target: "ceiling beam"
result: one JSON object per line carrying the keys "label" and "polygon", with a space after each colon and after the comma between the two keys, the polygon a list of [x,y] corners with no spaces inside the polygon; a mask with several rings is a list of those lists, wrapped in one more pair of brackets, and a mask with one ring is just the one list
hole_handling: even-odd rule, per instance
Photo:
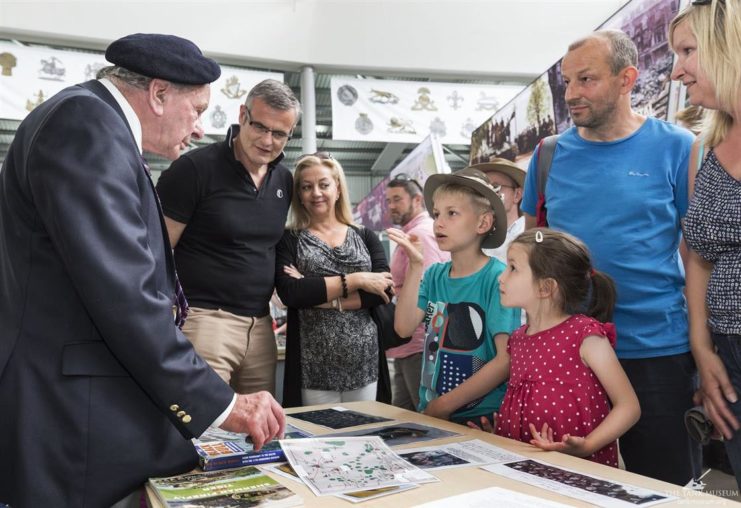
{"label": "ceiling beam", "polygon": [[371,168],[371,172],[386,172],[391,170],[395,162],[396,162],[407,146],[407,143],[387,143],[386,145],[376,159]]}
{"label": "ceiling beam", "polygon": [[467,166],[469,162],[468,158],[462,156],[461,154],[445,145],[442,145],[443,151],[453,156],[457,159],[461,161]]}

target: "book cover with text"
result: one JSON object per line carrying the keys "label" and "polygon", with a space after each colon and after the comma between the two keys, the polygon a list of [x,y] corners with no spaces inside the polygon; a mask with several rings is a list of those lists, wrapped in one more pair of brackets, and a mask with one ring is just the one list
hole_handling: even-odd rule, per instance
{"label": "book cover with text", "polygon": [[[243,466],[286,461],[285,456],[278,440],[274,440],[264,445],[260,451],[256,452],[250,438],[246,434],[234,433],[211,427],[205,431],[203,435],[192,441],[199,456],[200,467],[205,471],[211,471],[239,467]],[[287,424],[285,434],[285,439],[294,439],[310,437],[312,434]]]}
{"label": "book cover with text", "polygon": [[301,497],[254,467],[246,467],[224,471],[203,472],[197,471],[165,478],[150,478],[149,485],[155,492],[159,500],[167,507],[188,508],[211,507],[260,507],[285,508],[303,504]]}

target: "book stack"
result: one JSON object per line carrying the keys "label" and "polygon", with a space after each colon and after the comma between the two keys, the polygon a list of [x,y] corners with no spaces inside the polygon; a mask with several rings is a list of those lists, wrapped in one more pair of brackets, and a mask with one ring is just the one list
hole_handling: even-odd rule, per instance
{"label": "book stack", "polygon": [[[238,467],[243,466],[285,461],[285,455],[278,440],[274,440],[264,445],[262,449],[256,452],[250,438],[244,434],[233,433],[216,428],[209,428],[200,438],[192,440],[199,457],[200,467],[205,471],[211,471]],[[293,439],[311,437],[311,434],[287,424],[285,434],[285,439]]]}
{"label": "book stack", "polygon": [[205,472],[195,472],[163,478],[153,478],[149,480],[149,486],[155,493],[159,501],[165,506],[173,508],[197,508],[210,507],[233,508],[256,507],[285,508],[303,505],[303,499],[253,466],[233,469]]}

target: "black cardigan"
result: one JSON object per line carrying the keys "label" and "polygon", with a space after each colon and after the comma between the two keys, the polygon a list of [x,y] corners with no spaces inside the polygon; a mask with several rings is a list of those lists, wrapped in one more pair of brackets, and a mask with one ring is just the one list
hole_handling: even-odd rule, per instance
{"label": "black cardigan", "polygon": [[[286,275],[283,270],[284,266],[291,265],[296,266],[298,232],[294,230],[286,230],[276,249],[276,288],[278,295],[287,307],[287,327],[284,382],[282,403],[284,407],[293,407],[302,406],[301,388],[300,342],[298,309],[314,307],[326,302],[326,285],[323,276],[309,276],[299,279]],[[382,244],[375,233],[364,227],[352,226],[362,238],[371,256],[372,272],[388,272],[389,266]],[[379,341],[379,369],[377,395],[377,401],[389,403],[391,398],[389,373],[384,350]],[[370,308],[384,303],[381,296],[360,290],[361,308]]]}

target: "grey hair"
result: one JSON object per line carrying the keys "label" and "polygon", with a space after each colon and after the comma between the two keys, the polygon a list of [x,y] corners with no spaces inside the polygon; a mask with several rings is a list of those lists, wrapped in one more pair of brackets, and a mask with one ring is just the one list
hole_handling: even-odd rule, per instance
{"label": "grey hair", "polygon": [[[96,79],[110,79],[136,89],[147,90],[150,84],[154,78],[149,77],[116,65],[105,67],[99,70],[96,75]],[[181,91],[185,91],[200,87],[203,85],[193,85],[177,83],[167,81],[175,88]]]}
{"label": "grey hair", "polygon": [[250,91],[246,99],[245,104],[248,109],[251,109],[254,99],[259,98],[272,108],[281,111],[295,110],[296,116],[296,122],[297,124],[302,111],[300,103],[289,86],[279,81],[271,79],[266,79],[254,86]]}
{"label": "grey hair", "polygon": [[119,66],[108,66],[97,71],[96,79],[113,78],[121,82],[132,87],[140,89],[147,89],[152,79],[151,78],[129,70]]}
{"label": "grey hair", "polygon": [[638,61],[638,53],[636,45],[626,33],[620,30],[614,29],[597,30],[596,32],[574,42],[568,47],[568,51],[572,51],[577,49],[593,39],[600,39],[608,42],[610,49],[610,54],[608,58],[612,74],[616,75],[625,68],[630,66],[637,67]]}

